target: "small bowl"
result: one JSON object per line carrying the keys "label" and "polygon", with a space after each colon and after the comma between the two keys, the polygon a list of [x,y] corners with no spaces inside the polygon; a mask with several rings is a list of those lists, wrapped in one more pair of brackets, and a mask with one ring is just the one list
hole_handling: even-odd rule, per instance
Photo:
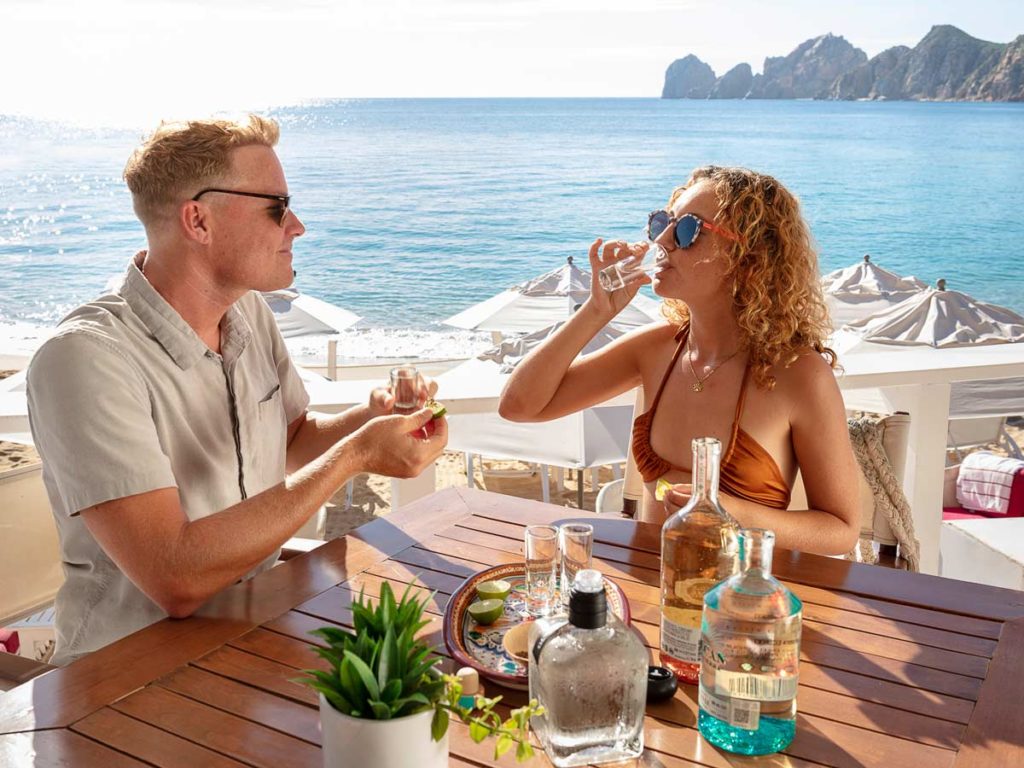
{"label": "small bowl", "polygon": [[509,655],[517,661],[525,665],[529,663],[529,651],[528,647],[529,639],[529,630],[532,622],[526,621],[512,627],[506,631],[502,639],[502,646]]}

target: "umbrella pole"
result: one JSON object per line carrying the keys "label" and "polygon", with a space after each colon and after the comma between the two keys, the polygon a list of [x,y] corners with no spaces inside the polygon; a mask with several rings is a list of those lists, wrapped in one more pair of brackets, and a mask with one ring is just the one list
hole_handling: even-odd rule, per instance
{"label": "umbrella pole", "polygon": [[578,509],[583,510],[584,491],[583,487],[584,477],[584,470],[577,468],[577,505]]}

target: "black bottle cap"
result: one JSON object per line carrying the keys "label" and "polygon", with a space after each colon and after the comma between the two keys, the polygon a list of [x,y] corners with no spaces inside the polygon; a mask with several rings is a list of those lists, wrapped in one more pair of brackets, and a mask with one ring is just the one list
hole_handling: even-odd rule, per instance
{"label": "black bottle cap", "polygon": [[651,703],[658,703],[670,699],[675,693],[678,686],[677,679],[674,673],[666,667],[658,666],[648,666],[646,702]]}
{"label": "black bottle cap", "polygon": [[599,571],[592,569],[584,569],[577,573],[570,593],[569,606],[569,623],[583,629],[595,629],[604,627],[607,622],[607,600],[603,578]]}

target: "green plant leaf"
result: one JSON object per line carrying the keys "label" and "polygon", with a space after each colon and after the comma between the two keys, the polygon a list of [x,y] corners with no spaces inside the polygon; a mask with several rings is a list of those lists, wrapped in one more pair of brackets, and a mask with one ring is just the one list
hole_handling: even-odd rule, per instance
{"label": "green plant leaf", "polygon": [[359,678],[350,659],[346,656],[339,668],[339,681],[341,685],[342,692],[348,700],[352,702],[355,707],[360,708],[367,698],[366,691]]}
{"label": "green plant leaf", "polygon": [[349,661],[359,678],[369,694],[369,700],[379,700],[380,696],[380,690],[372,672],[365,662],[355,654],[350,651],[345,651],[345,660]]}
{"label": "green plant leaf", "polygon": [[372,711],[374,715],[374,719],[381,720],[386,720],[391,719],[391,709],[389,705],[380,701],[373,700],[369,702]]}
{"label": "green plant leaf", "polygon": [[516,760],[519,762],[524,762],[532,757],[534,752],[530,742],[525,740],[518,743],[516,753]]}
{"label": "green plant leaf", "polygon": [[345,629],[331,626],[319,628],[311,631],[310,634],[320,637],[332,646],[338,645],[342,645],[346,639],[355,639],[355,633],[349,631]]}
{"label": "green plant leaf", "polygon": [[447,711],[441,708],[437,708],[432,719],[431,728],[431,733],[433,741],[440,741],[447,731],[449,722],[449,716]]}
{"label": "green plant leaf", "polygon": [[402,691],[402,681],[397,679],[393,679],[388,681],[382,690],[381,695],[381,699],[385,702],[393,705],[400,695]]}
{"label": "green plant leaf", "polygon": [[510,734],[503,734],[498,737],[495,745],[494,758],[496,760],[509,751],[515,742]]}
{"label": "green plant leaf", "polygon": [[351,713],[353,709],[352,705],[343,695],[333,688],[317,683],[310,683],[311,687],[323,694],[333,708],[347,715]]}
{"label": "green plant leaf", "polygon": [[431,702],[422,693],[415,693],[409,696],[401,698],[392,703],[392,710],[395,717],[407,715],[422,711],[430,706]]}
{"label": "green plant leaf", "polygon": [[381,597],[379,602],[381,609],[381,618],[383,627],[389,627],[394,625],[397,609],[395,601],[395,597],[389,583],[386,581],[382,583],[381,592]]}
{"label": "green plant leaf", "polygon": [[397,657],[397,649],[393,627],[388,625],[380,650],[380,655],[377,666],[377,680],[381,690],[386,686],[391,677],[395,676],[392,671]]}
{"label": "green plant leaf", "polygon": [[469,730],[471,738],[475,743],[480,743],[490,735],[490,729],[485,725],[477,721],[471,722]]}

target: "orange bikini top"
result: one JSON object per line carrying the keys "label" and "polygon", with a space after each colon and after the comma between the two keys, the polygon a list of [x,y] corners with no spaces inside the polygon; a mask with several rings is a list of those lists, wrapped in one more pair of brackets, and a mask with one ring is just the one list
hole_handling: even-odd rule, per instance
{"label": "orange bikini top", "polygon": [[[721,462],[720,473],[720,490],[733,496],[778,509],[787,509],[790,501],[790,490],[773,458],[760,444],[739,426],[744,406],[750,368],[748,364],[744,374],[736,409],[729,446]],[[686,342],[689,328],[684,328],[676,337],[679,342],[660,384],[651,408],[634,420],[632,434],[632,448],[634,459],[645,483],[653,482],[672,470],[687,471],[663,459],[651,446],[650,435],[656,410],[667,382]]]}

